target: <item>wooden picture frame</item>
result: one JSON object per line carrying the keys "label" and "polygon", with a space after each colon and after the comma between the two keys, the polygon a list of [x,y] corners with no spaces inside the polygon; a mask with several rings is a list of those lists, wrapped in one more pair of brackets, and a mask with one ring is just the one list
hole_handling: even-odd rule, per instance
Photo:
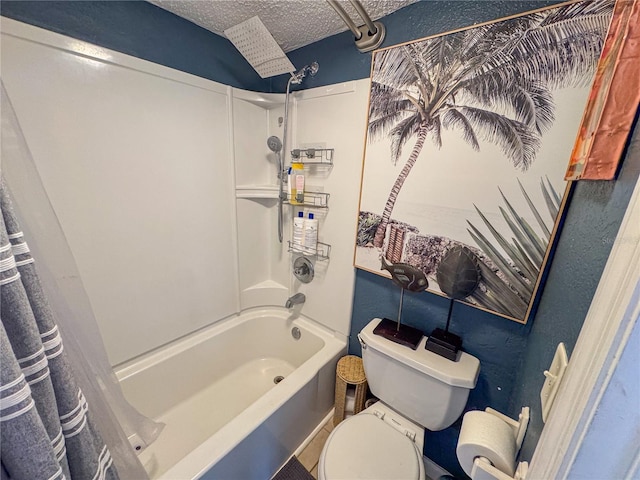
{"label": "wooden picture frame", "polygon": [[382,256],[387,263],[407,263],[423,271],[429,280],[429,292],[444,295],[437,281],[438,266],[455,245],[470,250],[481,279],[475,291],[459,301],[524,324],[535,308],[552,247],[557,234],[570,186],[563,178],[581,120],[613,8],[614,0],[597,0],[566,3],[378,50],[373,53],[368,124],[354,261],[355,267],[388,277],[386,270],[381,270]]}

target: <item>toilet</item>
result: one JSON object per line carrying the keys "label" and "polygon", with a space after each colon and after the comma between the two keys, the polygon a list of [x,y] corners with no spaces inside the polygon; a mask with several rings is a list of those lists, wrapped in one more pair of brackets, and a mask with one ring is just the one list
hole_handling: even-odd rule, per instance
{"label": "toilet", "polygon": [[416,351],[372,333],[381,320],[377,318],[371,321],[358,335],[361,344],[364,368],[370,390],[380,400],[353,417],[349,417],[337,425],[328,438],[321,453],[318,465],[318,480],[353,480],[357,479],[404,480],[419,480],[426,479],[422,457],[425,428],[434,431],[441,430],[450,426],[460,417],[466,404],[470,390],[475,387],[480,368],[478,359],[464,352],[460,353],[458,359],[454,362],[425,349],[426,336],[422,338]]}

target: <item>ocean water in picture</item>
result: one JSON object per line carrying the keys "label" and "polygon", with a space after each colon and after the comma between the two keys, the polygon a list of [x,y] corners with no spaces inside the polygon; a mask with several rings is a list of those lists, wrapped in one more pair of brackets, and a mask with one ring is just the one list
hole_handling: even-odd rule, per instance
{"label": "ocean water in picture", "polygon": [[[469,228],[467,221],[474,223],[477,227],[481,227],[481,220],[474,208],[466,209],[453,208],[441,205],[436,205],[411,202],[405,202],[397,205],[393,217],[396,220],[416,227],[421,235],[444,236],[474,246],[475,244],[467,229]],[[500,225],[504,220],[499,212],[483,211],[484,215],[495,225]]]}

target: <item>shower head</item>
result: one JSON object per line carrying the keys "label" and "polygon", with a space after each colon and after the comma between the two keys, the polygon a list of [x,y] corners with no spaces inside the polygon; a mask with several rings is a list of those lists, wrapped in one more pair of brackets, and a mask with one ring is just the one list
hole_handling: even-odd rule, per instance
{"label": "shower head", "polygon": [[290,72],[295,68],[287,56],[257,15],[247,20],[224,31],[225,35],[245,58],[262,78],[266,78]]}
{"label": "shower head", "polygon": [[290,82],[294,84],[300,84],[306,75],[315,76],[319,69],[319,65],[317,62],[313,62],[313,63],[302,68],[297,72],[292,74]]}
{"label": "shower head", "polygon": [[316,62],[312,62],[311,64],[305,67],[305,68],[310,76],[315,76],[319,69],[319,64]]}
{"label": "shower head", "polygon": [[282,147],[282,143],[280,139],[276,136],[270,136],[267,140],[267,144],[269,149],[275,153],[279,153],[281,151]]}

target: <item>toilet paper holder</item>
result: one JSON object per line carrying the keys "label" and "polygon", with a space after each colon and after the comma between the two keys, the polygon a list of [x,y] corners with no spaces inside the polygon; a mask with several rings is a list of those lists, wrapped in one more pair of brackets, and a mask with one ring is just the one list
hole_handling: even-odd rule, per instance
{"label": "toilet paper holder", "polygon": [[525,480],[528,470],[528,462],[520,462],[516,469],[513,477],[499,470],[492,465],[489,460],[483,457],[478,457],[474,462],[471,477],[474,480]]}
{"label": "toilet paper holder", "polygon": [[530,411],[529,407],[522,407],[521,412],[518,417],[517,421],[489,407],[487,407],[484,411],[496,416],[513,428],[518,452],[521,447],[528,426],[530,415]]}
{"label": "toilet paper holder", "polygon": [[[473,464],[471,478],[475,480],[525,480],[528,469],[528,462],[520,462],[517,466],[513,477],[494,467],[489,460],[483,457],[476,457]],[[522,445],[530,417],[530,411],[529,407],[522,407],[521,412],[518,417],[517,421],[489,407],[484,411],[496,416],[507,424],[513,429],[515,442],[517,447],[516,451],[519,452]]]}

